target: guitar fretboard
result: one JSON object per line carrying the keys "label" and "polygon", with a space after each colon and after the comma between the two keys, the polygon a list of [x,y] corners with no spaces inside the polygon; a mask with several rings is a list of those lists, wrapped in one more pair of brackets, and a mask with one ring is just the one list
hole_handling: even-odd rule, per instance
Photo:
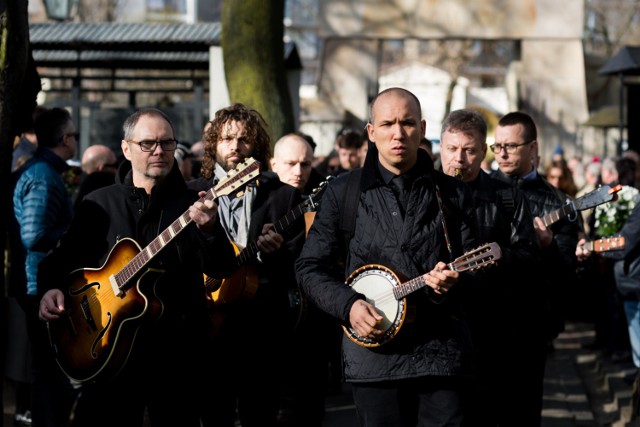
{"label": "guitar fretboard", "polygon": [[589,209],[612,200],[614,199],[616,193],[621,190],[622,186],[618,185],[613,188],[607,185],[604,185],[588,193],[570,203],[565,204],[564,206],[546,215],[541,218],[546,227],[547,227],[558,221],[564,217],[583,210]]}
{"label": "guitar fretboard", "polygon": [[[118,273],[113,274],[119,289],[123,289],[127,285],[131,278],[140,272],[151,260],[156,255],[165,247],[183,230],[192,222],[188,209],[174,221],[162,232],[124,266]],[[218,184],[215,188],[211,188],[198,202],[203,202],[216,199],[220,193],[229,192],[247,180],[246,178],[255,173],[260,164],[256,162],[242,170],[237,172],[232,178]]]}
{"label": "guitar fretboard", "polygon": [[[274,224],[274,231],[279,234],[280,234],[293,224],[307,211],[308,202],[305,201],[294,208]],[[257,241],[253,241],[243,250],[237,255],[237,259],[238,267],[241,267],[256,257],[259,250],[257,245]]]}
{"label": "guitar fretboard", "polygon": [[546,227],[547,227],[558,221],[564,217],[570,214],[575,212],[574,205],[568,204],[542,217],[542,220]]}

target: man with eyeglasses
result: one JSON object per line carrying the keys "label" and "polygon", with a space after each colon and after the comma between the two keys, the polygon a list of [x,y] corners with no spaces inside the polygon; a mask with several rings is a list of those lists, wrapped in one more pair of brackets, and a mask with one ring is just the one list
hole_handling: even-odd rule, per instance
{"label": "man with eyeglasses", "polygon": [[[258,111],[244,104],[236,103],[217,111],[203,137],[205,152],[203,157],[200,179],[190,182],[191,187],[197,189],[216,183],[240,163],[252,157],[260,163],[262,172],[256,181],[247,186],[244,191],[220,197],[218,211],[223,227],[240,252],[237,264],[238,271],[219,286],[216,299],[212,292],[212,317],[216,330],[212,342],[214,353],[211,366],[220,368],[208,370],[210,383],[203,392],[204,401],[202,416],[203,427],[234,427],[237,415],[244,427],[275,425],[280,407],[281,390],[289,367],[287,362],[292,353],[287,348],[291,341],[292,325],[290,313],[299,309],[290,298],[290,290],[297,289],[293,266],[305,239],[305,225],[302,215],[294,222],[290,213],[301,202],[300,193],[296,188],[281,181],[275,173],[269,171],[271,148],[267,125]],[[293,375],[305,375],[301,371]]]}
{"label": "man with eyeglasses", "polygon": [[[534,218],[534,226],[542,252],[542,266],[532,267],[529,271],[540,276],[540,286],[530,291],[547,296],[545,314],[540,337],[534,338],[541,340],[547,349],[552,350],[552,342],[564,328],[567,306],[568,290],[577,279],[575,274],[577,262],[575,252],[579,234],[582,229],[581,216],[577,214],[567,216],[546,227],[541,218],[565,205],[569,197],[551,184],[537,171],[538,142],[536,126],[532,118],[524,112],[512,112],[503,116],[499,121],[495,131],[495,142],[491,147],[499,167],[493,176],[518,187],[525,195]],[[537,364],[530,364],[523,370],[537,375],[539,378],[540,406],[542,397],[542,385],[546,355],[545,351],[539,351]],[[553,275],[541,275],[540,271],[554,271]]]}
{"label": "man with eyeglasses", "polygon": [[[479,112],[470,109],[454,110],[444,119],[440,137],[440,156],[443,172],[468,184],[472,191],[480,242],[497,242],[502,250],[502,258],[495,267],[487,270],[481,276],[482,283],[469,289],[471,293],[465,310],[476,348],[478,388],[473,400],[474,409],[470,425],[494,426],[499,425],[539,425],[541,416],[538,401],[539,378],[527,375],[528,371],[520,373],[523,363],[542,346],[532,338],[539,329],[543,298],[530,290],[538,283],[519,273],[540,264],[541,252],[537,244],[533,218],[523,193],[509,183],[493,178],[480,167],[486,155],[487,123]],[[517,329],[504,319],[520,318]],[[520,277],[518,283],[514,284],[514,277]]]}
{"label": "man with eyeglasses", "polygon": [[40,261],[52,250],[71,222],[73,214],[71,199],[61,174],[69,169],[66,161],[74,157],[77,149],[76,129],[69,112],[59,107],[43,111],[35,121],[34,126],[38,147],[33,156],[12,174],[13,204],[13,215],[10,220],[10,252],[11,260],[10,295],[15,296],[26,316],[27,329],[33,357],[31,373],[33,377],[31,402],[32,418],[34,425],[60,425],[68,420],[73,400],[73,391],[67,379],[58,372],[49,344],[45,325],[38,321],[38,302],[44,291],[37,283]]}
{"label": "man with eyeglasses", "polygon": [[[146,107],[134,113],[124,121],[121,149],[125,158],[117,173],[116,184],[93,191],[83,199],[69,228],[57,248],[41,262],[37,286],[47,291],[41,299],[39,315],[54,331],[64,327],[53,323],[76,321],[73,326],[79,329],[103,328],[116,361],[120,353],[125,355],[123,364],[98,366],[85,375],[74,414],[73,425],[83,427],[142,426],[146,410],[152,426],[200,426],[198,411],[201,389],[210,385],[203,382],[203,372],[208,370],[208,312],[203,283],[203,273],[215,278],[228,274],[236,256],[219,221],[216,201],[205,197],[205,193],[189,190],[175,162],[174,153],[177,144],[173,124],[162,111]],[[92,269],[109,278],[109,283],[99,282],[97,290],[89,291],[69,283],[68,276],[77,269]],[[90,357],[106,344],[97,340],[74,350]],[[86,292],[81,308],[70,305],[71,296],[79,292]],[[92,313],[109,310],[109,321],[91,322]],[[87,311],[88,322],[84,323],[71,316],[73,310]],[[130,251],[122,251],[127,247],[138,247],[136,258]],[[127,274],[133,274],[128,283],[123,280]]]}

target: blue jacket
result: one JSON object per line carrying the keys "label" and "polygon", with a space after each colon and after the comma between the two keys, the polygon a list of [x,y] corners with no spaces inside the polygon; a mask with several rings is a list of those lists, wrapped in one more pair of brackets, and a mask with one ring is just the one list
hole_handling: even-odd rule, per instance
{"label": "blue jacket", "polygon": [[11,244],[11,285],[15,294],[41,295],[37,288],[37,277],[38,265],[48,252],[53,249],[70,224],[73,214],[71,199],[63,180],[62,172],[69,168],[65,161],[47,148],[39,147],[34,156],[12,174],[13,192],[13,207],[14,217],[10,226]]}

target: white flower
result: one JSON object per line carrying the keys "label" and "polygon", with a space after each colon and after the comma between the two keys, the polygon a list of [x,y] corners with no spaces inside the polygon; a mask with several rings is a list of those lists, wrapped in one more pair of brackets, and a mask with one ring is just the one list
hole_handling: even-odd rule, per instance
{"label": "white flower", "polygon": [[630,213],[638,202],[640,202],[640,191],[634,187],[630,186],[622,186],[621,190],[617,192],[617,201],[613,201],[598,205],[595,209],[595,227],[597,236],[605,237],[614,235],[621,230]]}

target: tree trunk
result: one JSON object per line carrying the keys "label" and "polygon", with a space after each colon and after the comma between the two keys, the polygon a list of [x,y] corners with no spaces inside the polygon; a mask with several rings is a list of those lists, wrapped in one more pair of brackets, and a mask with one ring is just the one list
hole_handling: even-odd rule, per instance
{"label": "tree trunk", "polygon": [[262,114],[268,126],[273,145],[276,139],[285,134],[294,131],[294,124],[292,103],[288,88],[284,63],[283,21],[284,11],[284,0],[224,0],[222,7],[222,26],[221,43],[223,52],[225,73],[231,102],[239,102],[254,108]]}
{"label": "tree trunk", "polygon": [[[15,137],[31,127],[32,114],[36,104],[36,98],[41,86],[29,46],[28,1],[0,0],[0,190],[0,230],[3,266],[5,258],[7,227],[10,216],[14,214],[9,208],[12,194],[10,178],[13,143]],[[0,304],[0,348],[6,348],[5,323],[6,317],[4,300],[6,273],[0,279],[2,294],[2,304]],[[4,366],[4,358],[0,357],[1,366]],[[0,404],[4,400],[0,398]]]}

